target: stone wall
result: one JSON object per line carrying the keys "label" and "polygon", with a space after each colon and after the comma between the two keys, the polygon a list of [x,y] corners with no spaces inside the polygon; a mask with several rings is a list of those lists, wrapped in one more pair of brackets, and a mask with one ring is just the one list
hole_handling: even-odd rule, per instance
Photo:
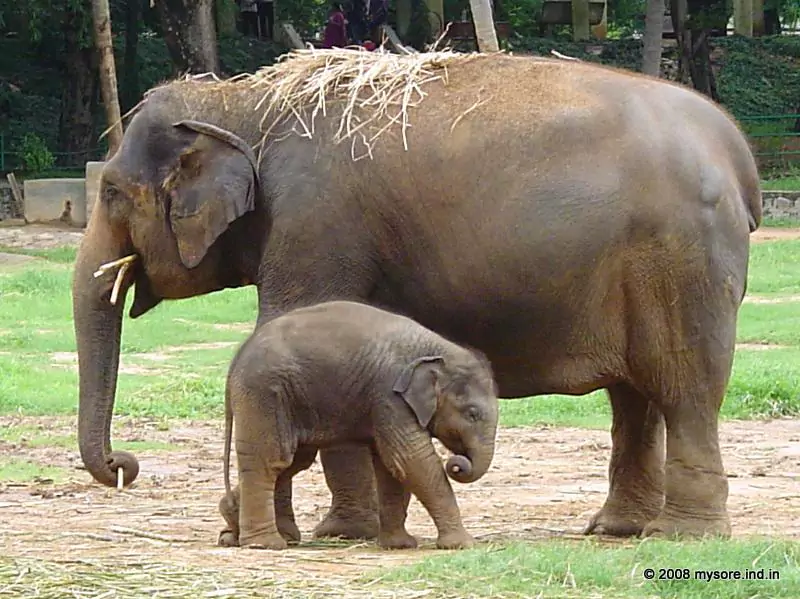
{"label": "stone wall", "polygon": [[800,191],[763,191],[764,216],[770,218],[779,218],[784,219],[788,218],[795,219],[800,219]]}
{"label": "stone wall", "polygon": [[[764,217],[778,219],[795,219],[800,220],[800,191],[763,191]],[[98,191],[100,174],[104,162],[87,162],[85,185],[85,202],[79,202],[76,224],[88,221]],[[0,220],[19,218],[23,215],[14,214],[14,205],[10,187],[6,182],[0,180]],[[63,206],[58,204],[59,213],[50,218],[57,219]],[[78,185],[85,180],[76,180]]]}
{"label": "stone wall", "polygon": [[4,220],[16,218],[20,218],[22,215],[16,213],[16,208],[11,189],[10,184],[4,181],[0,181],[0,220]]}

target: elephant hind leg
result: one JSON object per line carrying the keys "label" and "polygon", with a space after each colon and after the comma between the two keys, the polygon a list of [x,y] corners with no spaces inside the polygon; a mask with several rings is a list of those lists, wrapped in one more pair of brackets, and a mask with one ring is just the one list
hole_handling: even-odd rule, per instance
{"label": "elephant hind leg", "polygon": [[701,273],[688,271],[695,262],[672,266],[671,279],[681,284],[661,285],[661,296],[660,309],[640,314],[640,321],[631,323],[635,328],[629,349],[630,370],[636,387],[644,391],[664,416],[666,432],[666,455],[664,473],[664,503],[659,515],[645,526],[642,535],[686,536],[730,535],[730,525],[727,509],[728,483],[724,470],[718,441],[718,417],[731,372],[735,343],[737,307],[743,292],[743,276],[739,278],[714,255],[709,255],[704,263],[713,267]]}
{"label": "elephant hind leg", "polygon": [[613,415],[612,432],[612,452],[609,469],[609,492],[604,505],[593,517],[584,530],[585,534],[605,534],[617,536],[635,536],[640,534],[648,523],[656,518],[660,512],[664,501],[664,460],[665,438],[664,418],[658,406],[629,385],[622,383],[608,389]]}
{"label": "elephant hind leg", "polygon": [[313,533],[314,538],[335,537],[347,539],[375,539],[379,532],[378,503],[374,472],[369,448],[363,445],[342,445],[323,449],[319,452],[327,485],[332,495],[332,505],[327,515],[317,526]]}

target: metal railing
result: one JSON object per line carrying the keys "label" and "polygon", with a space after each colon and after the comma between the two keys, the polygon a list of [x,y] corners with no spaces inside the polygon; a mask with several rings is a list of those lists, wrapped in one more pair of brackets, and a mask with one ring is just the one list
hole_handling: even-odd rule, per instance
{"label": "metal railing", "polygon": [[[103,147],[96,147],[85,151],[77,152],[51,152],[54,159],[53,167],[47,168],[47,172],[74,172],[83,170],[87,161],[103,160],[107,149]],[[22,153],[8,148],[11,146],[7,135],[0,131],[0,173],[15,171],[26,171]]]}
{"label": "metal railing", "polygon": [[[786,162],[800,160],[800,114],[785,114],[781,115],[759,115],[739,117],[738,119],[743,129],[752,142],[754,154],[757,158],[768,159],[772,162],[782,159]],[[775,125],[781,122],[788,123],[783,127]]]}

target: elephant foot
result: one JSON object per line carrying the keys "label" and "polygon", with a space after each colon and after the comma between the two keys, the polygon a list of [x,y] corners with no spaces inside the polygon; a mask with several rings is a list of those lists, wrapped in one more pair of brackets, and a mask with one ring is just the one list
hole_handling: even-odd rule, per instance
{"label": "elephant foot", "polygon": [[316,539],[329,537],[358,540],[368,540],[375,539],[379,534],[379,521],[377,515],[372,513],[352,515],[338,515],[331,511],[313,531],[313,537]]}
{"label": "elephant foot", "polygon": [[288,544],[281,534],[277,533],[266,533],[250,535],[245,538],[240,538],[240,546],[244,548],[254,549],[282,550],[287,548]]}
{"label": "elephant foot", "polygon": [[465,549],[473,547],[475,543],[475,539],[468,533],[462,529],[444,533],[440,533],[437,540],[437,547],[440,549]]}
{"label": "elephant foot", "polygon": [[418,545],[417,540],[405,530],[400,530],[392,533],[381,532],[378,536],[376,544],[385,549],[415,549]]}
{"label": "elephant foot", "polygon": [[301,540],[301,533],[294,520],[290,518],[278,518],[276,524],[280,535],[290,544],[298,544]]}
{"label": "elephant foot", "polygon": [[637,513],[630,510],[616,510],[608,506],[604,506],[592,517],[583,531],[584,536],[591,534],[624,537],[639,536],[648,523],[656,518],[659,513],[659,509],[643,509]]}
{"label": "elephant foot", "polygon": [[650,537],[670,539],[714,537],[728,539],[731,535],[731,526],[727,515],[707,518],[695,518],[677,517],[662,513],[659,517],[647,524],[641,533],[642,537]]}
{"label": "elephant foot", "polygon": [[239,547],[239,540],[238,535],[229,529],[225,529],[220,532],[218,538],[217,546],[226,547]]}

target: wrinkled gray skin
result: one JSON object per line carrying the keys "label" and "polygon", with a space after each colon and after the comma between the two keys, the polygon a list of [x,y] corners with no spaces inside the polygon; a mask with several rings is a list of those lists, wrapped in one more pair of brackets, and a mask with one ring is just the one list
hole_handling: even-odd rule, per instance
{"label": "wrinkled gray skin", "polygon": [[[728,534],[727,483],[719,450],[717,418],[731,371],[738,309],[745,292],[750,234],[761,221],[761,199],[756,164],[743,136],[725,113],[701,95],[670,83],[577,62],[489,55],[448,67],[448,83],[426,83],[427,98],[411,112],[407,152],[396,128],[375,143],[372,159],[352,161],[351,144],[330,142],[338,124],[336,108],[318,118],[313,139],[294,137],[271,144],[257,167],[246,148],[261,139],[253,109],[264,93],[245,82],[222,89],[211,83],[176,82],[154,92],[128,125],[121,148],[103,169],[100,194],[76,262],[73,298],[80,373],[79,444],[83,461],[97,481],[114,486],[118,467],[129,485],[139,470],[133,455],[111,451],[110,426],[118,369],[122,306],[108,304],[114,276],[91,277],[98,265],[135,251],[141,258],[124,280],[123,291],[136,284],[131,317],[140,316],[160,302],[248,284],[257,286],[260,323],[294,308],[326,300],[364,300],[406,315],[455,342],[481,349],[491,362],[502,398],[554,393],[581,395],[601,387],[609,390],[613,419],[608,498],[586,530],[612,534]],[[379,525],[369,451],[355,447],[320,451],[333,502],[317,536],[375,537]]]}
{"label": "wrinkled gray skin", "polygon": [[[276,519],[275,501],[276,487],[282,487],[283,496],[291,497],[292,475],[309,466],[319,448],[348,442],[363,444],[371,449],[380,500],[380,529],[377,542],[384,548],[413,548],[418,543],[405,529],[407,506],[412,492],[432,516],[438,530],[437,547],[450,549],[470,547],[474,542],[463,526],[456,500],[431,440],[434,436],[456,455],[449,458],[446,471],[458,482],[473,482],[485,474],[493,459],[498,416],[498,402],[490,365],[483,356],[452,343],[407,318],[364,304],[349,302],[328,302],[290,312],[260,326],[238,351],[229,369],[226,390],[225,496],[219,505],[229,527],[220,534],[220,544],[283,550],[289,541],[299,541],[299,532],[292,521]],[[239,493],[232,493],[228,469],[232,422],[236,429],[235,440],[239,472]]]}

